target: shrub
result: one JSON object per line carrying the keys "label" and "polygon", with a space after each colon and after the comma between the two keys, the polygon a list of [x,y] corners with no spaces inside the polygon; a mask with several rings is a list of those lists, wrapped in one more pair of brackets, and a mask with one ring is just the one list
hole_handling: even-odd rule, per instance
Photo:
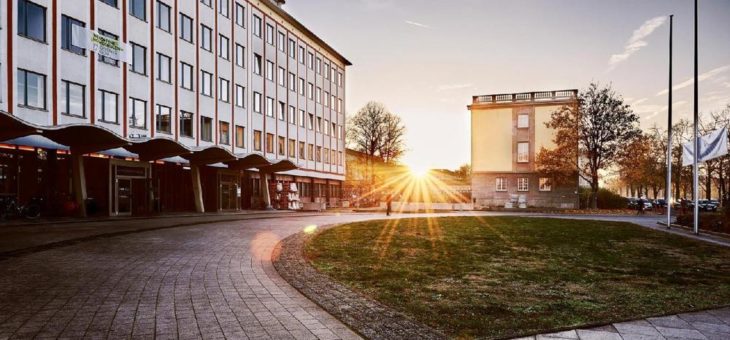
{"label": "shrub", "polygon": [[[702,230],[725,233],[730,233],[730,221],[728,213],[729,209],[725,208],[725,212],[709,213],[700,213],[700,217],[699,222],[701,231]],[[681,225],[688,227],[692,227],[694,222],[692,213],[678,214],[676,222]]]}
{"label": "shrub", "polygon": [[[599,189],[598,194],[598,209],[623,209],[627,208],[628,204],[628,200],[625,198],[606,189]],[[585,209],[590,207],[590,200],[591,192],[589,188],[580,188],[580,200],[581,208]]]}

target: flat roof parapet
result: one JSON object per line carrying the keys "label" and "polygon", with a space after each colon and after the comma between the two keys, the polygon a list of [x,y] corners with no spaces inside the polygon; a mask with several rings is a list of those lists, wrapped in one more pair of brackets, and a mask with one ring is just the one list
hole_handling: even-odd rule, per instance
{"label": "flat roof parapet", "polygon": [[578,95],[578,89],[571,89],[569,90],[543,91],[535,92],[529,92],[502,94],[494,94],[473,96],[473,101],[470,107],[475,105],[482,106],[524,104],[537,103],[541,104],[548,103],[561,103],[570,102],[576,100]]}

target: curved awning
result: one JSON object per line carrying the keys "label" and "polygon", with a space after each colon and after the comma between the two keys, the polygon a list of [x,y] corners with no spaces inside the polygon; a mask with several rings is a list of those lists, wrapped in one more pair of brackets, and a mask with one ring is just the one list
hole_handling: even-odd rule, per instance
{"label": "curved awning", "polygon": [[191,150],[179,143],[171,139],[157,137],[159,138],[150,139],[133,143],[124,148],[128,151],[137,154],[141,161],[152,161],[184,155],[190,154]]}
{"label": "curved awning", "polygon": [[271,163],[264,156],[257,154],[251,154],[244,156],[240,157],[236,160],[227,162],[226,164],[229,169],[236,170],[246,170],[254,168],[258,168],[271,165]]}
{"label": "curved awning", "polygon": [[183,155],[181,156],[194,164],[201,165],[205,165],[217,163],[223,163],[236,160],[237,158],[236,156],[226,149],[216,146],[212,146],[198,150],[194,150],[189,154]]}
{"label": "curved awning", "polygon": [[33,124],[24,121],[4,111],[0,111],[0,141],[6,141],[12,139],[18,138],[41,133],[41,128]]}
{"label": "curved awning", "polygon": [[55,142],[70,147],[73,152],[84,154],[102,151],[126,146],[130,145],[130,141],[121,137],[110,130],[100,126],[75,124],[50,127],[42,129],[42,135]]}
{"label": "curved awning", "polygon": [[265,173],[270,173],[287,171],[294,170],[299,168],[292,162],[288,160],[283,160],[274,164],[262,167],[258,167],[260,172]]}

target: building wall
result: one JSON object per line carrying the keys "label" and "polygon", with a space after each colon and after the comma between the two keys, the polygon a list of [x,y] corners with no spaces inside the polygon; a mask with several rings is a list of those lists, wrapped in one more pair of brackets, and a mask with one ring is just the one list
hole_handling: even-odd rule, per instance
{"label": "building wall", "polygon": [[[554,131],[545,125],[551,118],[552,113],[566,105],[572,105],[572,100],[560,97],[574,92],[568,91],[559,94],[548,92],[505,95],[475,96],[475,103],[470,107],[472,115],[472,199],[476,208],[503,207],[507,201],[524,196],[529,207],[578,208],[577,179],[566,179],[540,178],[536,168],[537,155],[543,147],[549,149],[555,146],[553,141]],[[527,143],[528,151],[524,159],[519,159],[519,144]],[[549,190],[540,190],[540,180],[552,183]],[[497,178],[502,178],[504,182],[503,190],[497,190]],[[528,126],[519,126],[520,116],[525,117]],[[519,179],[527,182],[527,188],[518,188]],[[544,99],[545,94],[553,98]]]}
{"label": "building wall", "polygon": [[[273,9],[267,1],[226,0],[229,5],[227,17],[219,12],[220,0],[211,0],[212,8],[198,1],[146,0],[146,21],[129,14],[129,0],[118,0],[116,8],[98,0],[61,1],[57,0],[32,0],[46,10],[46,42],[40,42],[18,35],[18,5],[22,0],[6,0],[0,6],[0,108],[32,123],[48,126],[76,123],[97,124],[125,137],[168,137],[192,147],[202,147],[219,144],[219,122],[229,122],[229,145],[220,145],[238,154],[254,153],[254,129],[262,133],[262,153],[272,161],[290,159],[306,172],[341,179],[345,174],[344,148],[346,60],[315,40],[312,34],[297,28],[297,24]],[[61,48],[63,14],[83,22],[86,28],[105,31],[118,35],[121,42],[138,44],[146,48],[146,73],[140,74],[131,71],[131,66],[121,62],[116,66],[102,62],[88,50],[81,55]],[[17,69],[26,69],[46,76],[46,109],[36,109],[18,106]],[[85,114],[82,118],[63,114],[60,97],[62,79],[85,85]],[[119,94],[118,123],[101,121],[101,89]],[[127,120],[130,110],[129,97],[146,101],[145,128],[133,128]],[[336,152],[333,161],[311,161],[308,155],[299,154],[299,141]],[[172,129],[169,135],[155,128],[155,113],[157,104],[172,107]],[[299,78],[304,79],[305,89],[309,84],[334,97],[334,103],[326,105],[327,100],[313,100],[299,94]],[[158,80],[158,52],[171,58],[171,83]],[[180,135],[179,117],[182,111],[194,113],[192,138]],[[310,114],[331,124],[319,131],[301,126],[299,110],[303,110],[305,121]],[[158,2],[170,6],[170,33],[158,28]],[[193,19],[193,44],[180,38],[181,13]],[[193,91],[181,88],[181,62],[193,65]],[[210,143],[201,139],[200,116],[209,117],[213,120],[213,137]],[[202,70],[213,74],[212,97],[201,94]],[[210,52],[201,47],[201,24],[212,29]],[[229,38],[228,60],[218,56],[219,34]],[[219,78],[229,80],[229,102],[220,101]],[[245,108],[235,105],[237,84],[245,87]],[[245,126],[244,147],[236,147],[236,125]],[[245,47],[244,68],[236,65],[236,44]],[[262,57],[263,76],[253,74],[254,53]],[[253,112],[253,92],[262,93],[262,113]],[[236,3],[245,7],[244,27],[236,23]],[[261,39],[253,34],[254,14],[262,19]],[[269,133],[274,135],[274,153],[266,153],[266,137]],[[275,28],[273,45],[266,42],[267,24]],[[266,79],[267,60],[274,63],[273,81]],[[266,115],[267,97],[274,100],[273,118]],[[285,69],[285,87],[278,84],[278,67]],[[295,74],[296,91],[289,90],[289,73]],[[296,42],[295,58],[289,56],[289,39]],[[279,136],[285,138],[283,156],[277,149]],[[284,52],[279,49],[278,32],[284,33]],[[284,120],[279,119],[279,101],[285,104]],[[288,121],[289,106],[295,107],[294,121]],[[295,141],[294,155],[290,156],[288,148],[290,139]],[[307,66],[309,53],[313,54],[315,62],[311,69]],[[299,62],[300,46],[304,48],[304,64]],[[323,73],[328,67],[332,68],[334,77]],[[321,60],[321,71],[317,72],[317,60]],[[323,133],[330,129],[333,122],[336,130]]]}

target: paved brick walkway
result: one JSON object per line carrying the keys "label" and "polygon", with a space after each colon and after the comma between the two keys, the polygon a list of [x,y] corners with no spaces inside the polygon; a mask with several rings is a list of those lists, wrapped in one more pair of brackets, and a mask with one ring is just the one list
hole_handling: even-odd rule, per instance
{"label": "paved brick walkway", "polygon": [[[94,226],[88,225],[0,228],[0,251],[17,252],[0,260],[0,339],[13,338],[217,338],[240,339],[252,338],[343,339],[359,338],[357,334],[303,296],[283,280],[274,269],[270,258],[272,250],[278,241],[313,224],[321,225],[384,217],[380,215],[325,215],[321,216],[288,216],[279,218],[224,222],[136,232],[140,229],[153,229],[161,225],[162,221],[144,221],[131,224]],[[103,236],[107,231],[118,234],[114,236]],[[693,321],[692,326],[696,328],[704,325]],[[421,215],[409,214],[404,217],[417,217]]]}
{"label": "paved brick walkway", "polygon": [[589,329],[581,329],[549,334],[539,335],[535,337],[519,338],[526,340],[539,340],[543,339],[554,340],[572,339],[591,340],[653,340],[670,339],[725,340],[730,339],[730,308],[693,313],[687,313],[662,317],[650,318],[636,321],[617,323],[607,326]]}

